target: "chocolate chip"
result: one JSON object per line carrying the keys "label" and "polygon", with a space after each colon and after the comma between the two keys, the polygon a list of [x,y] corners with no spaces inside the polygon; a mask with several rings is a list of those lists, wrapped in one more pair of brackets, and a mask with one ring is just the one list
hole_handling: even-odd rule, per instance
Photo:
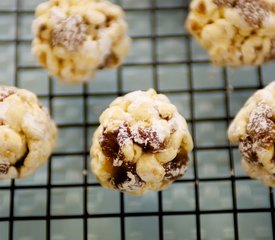
{"label": "chocolate chip", "polygon": [[128,141],[132,141],[132,136],[130,130],[130,129],[127,124],[126,122],[122,125],[116,130],[112,132],[108,132],[105,128],[99,141],[102,151],[107,158],[110,158],[110,160],[115,161],[123,160],[124,158],[123,153],[122,155],[121,149],[126,142]]}
{"label": "chocolate chip", "polygon": [[113,170],[112,174],[113,176],[113,184],[116,186],[123,184],[124,182],[128,180],[127,173],[128,172],[135,173],[135,165],[131,164],[122,164],[122,165],[118,167],[114,167]]}
{"label": "chocolate chip", "polygon": [[113,132],[107,132],[106,128],[105,130],[104,128],[102,135],[102,136],[99,140],[99,141],[102,151],[107,158],[116,159],[118,155],[119,149],[119,145],[117,139],[118,134],[118,130],[117,130]]}
{"label": "chocolate chip", "polygon": [[113,176],[110,181],[113,185],[113,186],[121,191],[137,190],[138,188],[142,187],[144,183],[141,178],[137,175],[136,170],[136,164],[124,163],[121,166],[117,167],[113,167],[112,176]]}
{"label": "chocolate chip", "polygon": [[179,153],[173,160],[163,165],[163,166],[165,170],[165,174],[164,179],[167,180],[175,180],[182,176],[183,175],[189,161],[188,155],[185,153]]}

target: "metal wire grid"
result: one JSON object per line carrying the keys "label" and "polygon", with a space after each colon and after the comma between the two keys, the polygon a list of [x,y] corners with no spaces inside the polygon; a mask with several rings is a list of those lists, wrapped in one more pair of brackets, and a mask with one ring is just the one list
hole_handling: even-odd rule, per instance
{"label": "metal wire grid", "polygon": [[[250,178],[236,174],[236,160],[234,155],[237,151],[235,146],[231,146],[225,141],[220,144],[201,144],[202,137],[200,136],[201,130],[209,123],[216,125],[223,124],[227,127],[233,116],[231,108],[232,94],[236,93],[244,96],[243,101],[252,92],[266,85],[265,74],[269,71],[265,68],[252,68],[248,71],[255,71],[254,77],[257,81],[253,84],[235,86],[233,91],[229,69],[222,69],[219,87],[203,85],[199,88],[195,78],[198,64],[209,68],[207,57],[194,59],[192,50],[194,43],[186,33],[166,33],[160,34],[157,29],[159,24],[158,13],[162,11],[180,11],[187,12],[189,1],[173,1],[171,5],[167,4],[160,5],[166,1],[151,0],[136,2],[132,0],[129,5],[125,6],[128,1],[119,0],[115,2],[125,7],[126,13],[149,13],[150,19],[150,34],[138,34],[133,36],[134,42],[140,40],[149,40],[152,46],[150,52],[151,60],[145,60],[137,62],[127,62],[116,71],[116,90],[113,91],[106,86],[106,91],[96,92],[90,92],[90,85],[83,85],[81,92],[73,93],[55,93],[55,80],[48,76],[48,94],[38,94],[41,99],[47,100],[51,114],[55,117],[54,105],[55,99],[82,98],[82,123],[60,123],[58,128],[63,129],[82,128],[82,139],[75,139],[83,142],[83,147],[81,151],[59,151],[54,153],[53,157],[77,156],[83,160],[83,181],[79,183],[65,183],[57,184],[52,182],[53,177],[53,159],[48,162],[46,184],[18,184],[15,180],[0,187],[0,192],[7,190],[10,194],[10,204],[8,216],[0,217],[0,223],[8,223],[8,237],[1,233],[4,228],[0,228],[0,240],[10,240],[19,239],[14,235],[15,229],[14,225],[16,221],[32,221],[45,220],[45,230],[38,239],[53,239],[51,234],[53,226],[52,220],[82,220],[81,231],[78,238],[91,239],[88,234],[89,230],[88,220],[93,219],[109,219],[114,218],[119,219],[120,231],[120,240],[128,239],[127,231],[126,218],[156,217],[158,221],[155,235],[155,239],[185,239],[184,236],[166,235],[164,229],[164,218],[170,216],[195,216],[195,226],[194,239],[209,239],[204,236],[202,218],[205,216],[229,214],[233,216],[233,228],[234,232],[230,239],[244,239],[239,220],[242,213],[265,213],[270,216],[271,234],[268,239],[275,238],[275,219],[273,191],[270,187],[268,192],[269,206],[242,208],[238,207],[237,182],[246,181]],[[91,128],[95,128],[98,124],[89,120],[89,99],[92,97],[101,99],[120,96],[126,93],[124,86],[124,78],[123,71],[130,67],[137,68],[149,66],[152,71],[153,81],[152,85],[157,91],[170,95],[184,95],[189,97],[188,105],[190,112],[187,118],[195,145],[192,158],[193,177],[184,177],[173,185],[188,183],[194,185],[194,198],[195,202],[193,210],[169,211],[163,209],[164,192],[157,193],[157,211],[129,212],[125,210],[125,194],[119,194],[119,212],[115,213],[110,212],[90,214],[88,207],[89,203],[88,190],[100,187],[98,183],[90,182],[87,174],[90,170],[87,159],[89,154]],[[30,39],[21,39],[20,32],[21,16],[34,14],[32,10],[22,10],[23,0],[16,0],[14,10],[0,10],[0,16],[15,15],[15,39],[5,39],[0,41],[0,45],[13,44],[15,48],[14,59],[14,86],[21,86],[18,73],[23,70],[30,71],[40,68],[35,65],[22,65],[19,61],[20,53],[19,44],[30,44]],[[15,192],[21,190],[32,190],[46,190],[46,214],[39,215],[15,216]],[[53,190],[60,189],[83,189],[83,209],[81,214],[52,214],[51,209]],[[225,181],[230,183],[232,202],[232,207],[206,210],[202,206],[200,189],[204,183],[218,184]],[[199,172],[199,157],[206,152],[220,151],[227,155],[230,168],[230,175],[221,177],[201,177]],[[172,66],[176,65],[186,66],[187,86],[173,89],[166,89],[161,86],[159,70],[162,66]],[[222,101],[224,108],[223,116],[210,115],[206,117],[197,117],[196,109],[198,106],[196,94],[212,94],[216,93],[222,94]],[[171,39],[182,39],[186,50],[185,60],[159,61],[158,41],[162,39]],[[270,82],[272,76],[267,74],[267,78]],[[267,239],[258,237],[254,239]],[[173,2],[177,4],[173,6]]]}

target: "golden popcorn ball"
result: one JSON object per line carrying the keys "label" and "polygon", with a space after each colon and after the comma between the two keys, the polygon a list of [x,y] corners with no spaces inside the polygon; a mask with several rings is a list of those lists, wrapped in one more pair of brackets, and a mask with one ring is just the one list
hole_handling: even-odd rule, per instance
{"label": "golden popcorn ball", "polygon": [[5,179],[22,178],[30,176],[35,172],[37,168],[45,164],[54,149],[57,135],[57,129],[46,108],[41,105],[35,95],[29,91],[12,87],[2,86],[0,85],[0,164],[0,179]]}
{"label": "golden popcorn ball", "polygon": [[171,104],[168,98],[162,94],[158,94],[152,89],[145,91],[136,91],[128,94],[113,101],[100,117],[100,125],[94,134],[93,139],[93,144],[91,148],[91,166],[94,173],[102,185],[110,189],[114,189],[132,194],[140,195],[147,191],[158,191],[165,188],[185,173],[189,162],[188,153],[193,149],[193,143],[185,120],[178,112],[175,106]]}
{"label": "golden popcorn ball", "polygon": [[206,49],[211,60],[216,66],[226,66],[237,67],[245,65],[260,65],[275,58],[275,0],[192,0],[190,7],[190,12],[187,18],[186,25],[188,30],[195,38],[202,47]]}
{"label": "golden popcorn ball", "polygon": [[228,135],[229,139],[232,143],[239,144],[239,148],[242,156],[242,163],[243,167],[249,176],[253,178],[258,179],[265,184],[269,186],[275,186],[275,162],[274,154],[275,132],[275,80],[265,88],[257,91],[254,95],[251,96],[236,116],[228,130]]}
{"label": "golden popcorn ball", "polygon": [[126,55],[127,55],[131,40],[127,35],[127,25],[124,19],[124,12],[120,7],[107,1],[101,0],[51,0],[41,4],[36,8],[35,15],[36,17],[33,23],[32,29],[34,36],[32,47],[33,54],[40,64],[47,69],[50,74],[67,83],[74,83],[74,84],[86,82],[94,76],[97,70],[108,68],[113,68],[119,66]]}

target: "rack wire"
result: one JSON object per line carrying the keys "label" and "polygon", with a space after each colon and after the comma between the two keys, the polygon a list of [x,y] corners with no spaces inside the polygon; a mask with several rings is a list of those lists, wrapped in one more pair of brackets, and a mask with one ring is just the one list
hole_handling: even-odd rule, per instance
{"label": "rack wire", "polygon": [[[54,240],[69,239],[99,240],[115,239],[130,240],[151,239],[169,240],[184,239],[262,239],[275,239],[274,189],[265,187],[258,182],[250,179],[242,172],[240,165],[240,156],[236,146],[231,146],[226,139],[226,129],[231,120],[250,94],[273,80],[274,62],[258,68],[245,68],[236,70],[213,68],[204,52],[186,32],[182,26],[187,13],[189,1],[181,0],[120,0],[114,1],[125,9],[133,42],[132,50],[125,64],[117,70],[107,71],[98,74],[96,79],[90,83],[82,86],[65,86],[47,75],[35,62],[30,55],[31,43],[30,25],[33,18],[34,8],[42,0],[1,0],[0,5],[0,48],[2,52],[0,83],[24,87],[37,93],[42,102],[48,106],[59,127],[59,144],[48,164],[37,172],[34,177],[26,180],[0,181],[0,240],[50,239]],[[154,87],[158,92],[167,94],[180,111],[187,119],[194,141],[194,150],[191,157],[192,162],[186,175],[163,192],[148,194],[142,197],[133,197],[103,189],[91,174],[89,164],[89,151],[92,133],[98,124],[98,117],[111,100],[130,91]]]}

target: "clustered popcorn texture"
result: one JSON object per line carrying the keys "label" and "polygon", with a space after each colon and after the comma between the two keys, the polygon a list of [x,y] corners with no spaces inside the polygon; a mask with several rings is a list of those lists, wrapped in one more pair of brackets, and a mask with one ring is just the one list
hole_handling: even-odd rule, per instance
{"label": "clustered popcorn texture", "polygon": [[3,86],[0,85],[0,168],[0,179],[24,178],[33,174],[37,168],[43,165],[48,159],[54,148],[56,140],[57,130],[47,111],[38,101],[37,97],[32,93],[26,90]]}
{"label": "clustered popcorn texture", "polygon": [[37,8],[35,13],[36,17],[33,23],[33,33],[35,37],[32,46],[32,51],[34,55],[43,66],[48,70],[50,74],[57,77],[67,83],[81,83],[87,81],[93,77],[98,69],[110,68],[117,67],[122,61],[128,52],[131,40],[127,35],[127,25],[124,19],[124,13],[120,7],[104,0],[51,0],[41,4]]}
{"label": "clustered popcorn texture", "polygon": [[275,132],[275,80],[265,88],[256,92],[246,103],[236,116],[228,130],[228,135],[231,142],[239,144],[239,148],[242,155],[242,164],[248,175],[261,181],[268,186],[275,186],[275,161],[274,154]]}
{"label": "clustered popcorn texture", "polygon": [[142,194],[149,190],[157,191],[163,189],[175,180],[182,176],[186,170],[189,161],[188,154],[193,149],[193,143],[185,120],[178,112],[175,106],[171,104],[167,97],[157,93],[151,89],[146,92],[140,91],[135,91],[117,99],[110,104],[109,108],[104,111],[100,117],[100,125],[93,137],[93,144],[91,150],[91,155],[92,159],[91,164],[93,171],[103,186],[132,194]]}
{"label": "clustered popcorn texture", "polygon": [[274,0],[192,0],[190,7],[190,12],[186,24],[188,30],[207,51],[213,64],[220,66],[228,65],[234,67],[245,65],[260,65],[275,58],[275,4]]}

